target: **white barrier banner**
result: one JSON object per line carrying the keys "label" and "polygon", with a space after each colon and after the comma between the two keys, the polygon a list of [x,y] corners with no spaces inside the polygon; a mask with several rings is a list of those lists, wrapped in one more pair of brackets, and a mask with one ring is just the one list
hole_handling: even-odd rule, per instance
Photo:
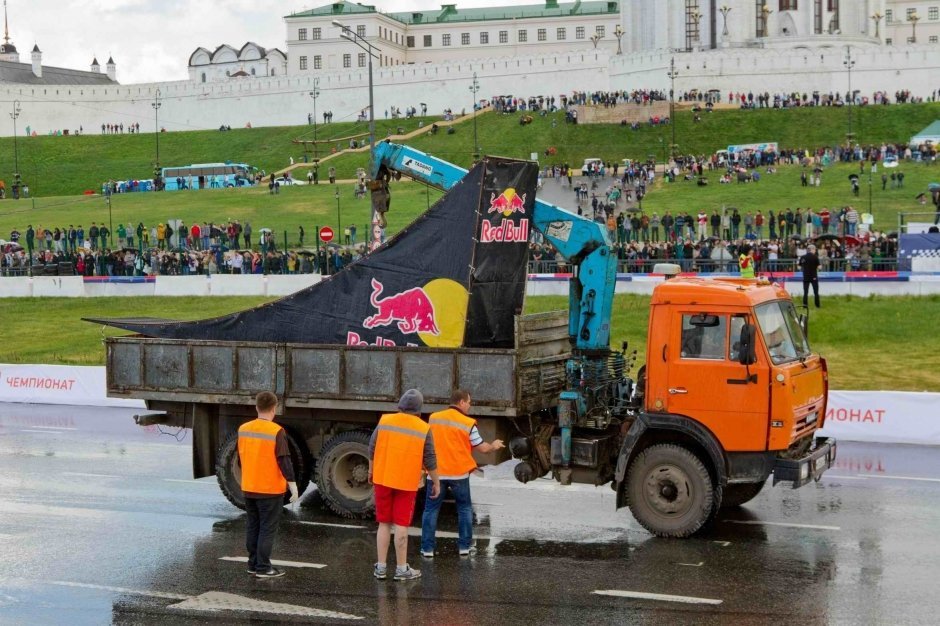
{"label": "white barrier banner", "polygon": [[106,393],[106,376],[105,367],[81,366],[0,364],[0,402],[102,406],[144,408],[146,404],[141,400],[107,398]]}
{"label": "white barrier banner", "polygon": [[940,445],[940,393],[895,392],[889,391],[830,391],[825,427],[819,434],[834,437],[838,440],[885,443]]}

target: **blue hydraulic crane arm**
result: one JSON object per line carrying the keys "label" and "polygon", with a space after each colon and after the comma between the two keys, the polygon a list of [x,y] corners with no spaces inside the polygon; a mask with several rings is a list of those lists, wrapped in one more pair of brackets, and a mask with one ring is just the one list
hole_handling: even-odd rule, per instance
{"label": "blue hydraulic crane arm", "polygon": [[[574,276],[569,285],[569,332],[578,351],[606,353],[609,349],[611,312],[616,280],[617,257],[612,253],[606,225],[589,220],[536,198],[533,220],[534,225],[572,266]],[[467,170],[410,147],[385,141],[375,146],[372,177],[376,181],[384,177],[383,170],[402,174],[446,191],[455,185],[467,174]]]}

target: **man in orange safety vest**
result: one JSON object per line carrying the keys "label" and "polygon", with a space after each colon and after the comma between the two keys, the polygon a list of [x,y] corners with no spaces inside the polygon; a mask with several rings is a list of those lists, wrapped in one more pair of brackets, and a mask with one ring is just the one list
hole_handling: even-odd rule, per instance
{"label": "man in orange safety vest", "polygon": [[278,404],[277,396],[270,392],[261,392],[256,397],[257,418],[242,425],[238,431],[238,454],[241,467],[241,487],[244,494],[247,515],[246,534],[246,545],[249,556],[248,573],[260,578],[271,578],[283,576],[284,572],[272,566],[270,558],[276,536],[280,512],[283,507],[285,492],[290,491],[290,502],[296,501],[298,494],[285,430],[273,422]]}
{"label": "man in orange safety vest", "polygon": [[472,535],[472,509],[469,473],[478,468],[471,451],[487,453],[505,448],[503,442],[497,439],[490,443],[485,442],[479,432],[475,420],[467,415],[471,405],[470,394],[464,390],[457,390],[452,395],[450,408],[430,415],[430,429],[434,438],[442,491],[439,496],[428,491],[423,515],[421,553],[424,558],[433,558],[438,515],[446,491],[450,489],[456,501],[458,520],[458,555],[469,556],[475,553]]}

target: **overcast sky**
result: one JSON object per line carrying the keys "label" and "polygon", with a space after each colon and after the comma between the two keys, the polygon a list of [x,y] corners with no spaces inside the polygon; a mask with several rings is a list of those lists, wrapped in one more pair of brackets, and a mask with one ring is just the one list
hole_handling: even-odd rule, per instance
{"label": "overcast sky", "polygon": [[[43,54],[43,65],[88,70],[95,55],[103,67],[110,54],[116,62],[119,83],[131,83],[186,79],[188,57],[199,45],[211,50],[224,42],[239,48],[247,41],[253,41],[267,48],[278,47],[286,52],[284,15],[329,4],[328,0],[13,0],[7,0],[11,41],[19,50],[23,62],[29,63],[32,46],[37,43]],[[365,4],[373,4],[382,12],[440,8],[441,4],[455,0],[360,0]],[[463,3],[458,1],[458,7],[472,7],[534,4],[539,0],[472,0]]]}

